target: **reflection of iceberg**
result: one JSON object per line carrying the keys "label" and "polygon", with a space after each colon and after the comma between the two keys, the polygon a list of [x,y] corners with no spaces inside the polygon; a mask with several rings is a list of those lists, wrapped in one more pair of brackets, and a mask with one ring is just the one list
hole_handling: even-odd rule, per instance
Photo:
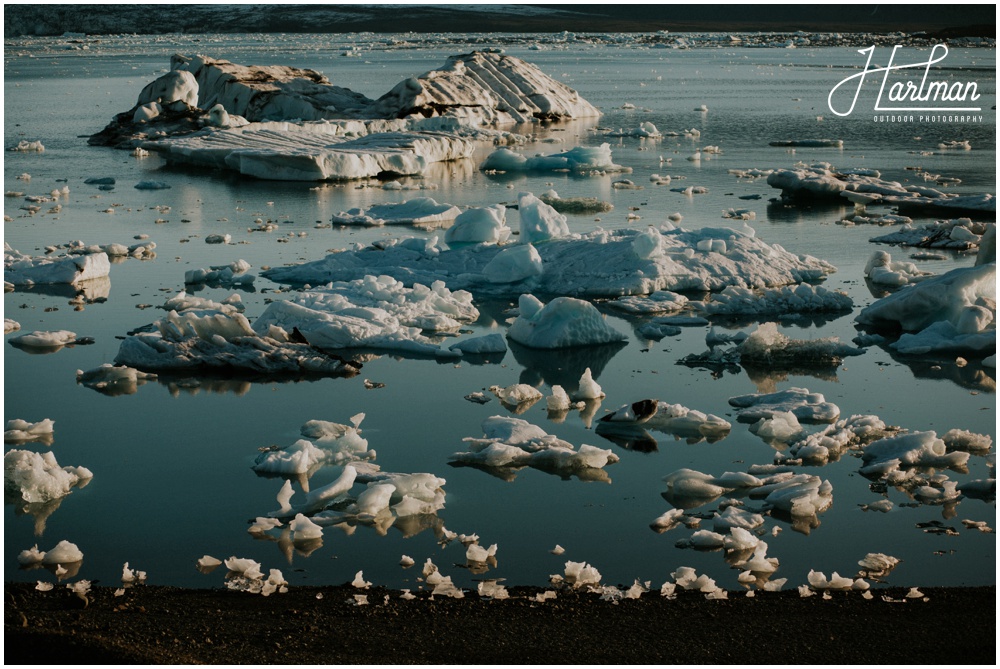
{"label": "reflection of iceberg", "polygon": [[523,367],[519,382],[534,386],[545,384],[550,386],[561,385],[571,396],[576,392],[580,380],[586,369],[590,367],[593,378],[599,378],[604,369],[613,357],[626,346],[626,342],[617,342],[598,346],[576,347],[552,350],[528,348],[510,340],[509,346],[517,363]]}
{"label": "reflection of iceberg", "polygon": [[22,293],[56,296],[70,299],[79,296],[89,303],[105,301],[110,297],[111,281],[109,276],[102,276],[75,282],[71,284],[38,284],[19,286],[17,290]]}

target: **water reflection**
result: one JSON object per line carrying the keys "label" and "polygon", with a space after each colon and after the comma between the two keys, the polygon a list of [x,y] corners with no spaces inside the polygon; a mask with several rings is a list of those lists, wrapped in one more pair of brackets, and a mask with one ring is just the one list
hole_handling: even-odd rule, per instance
{"label": "water reflection", "polygon": [[16,286],[16,293],[30,295],[43,295],[71,299],[79,297],[89,303],[100,303],[106,301],[110,297],[111,281],[109,275],[78,282],[74,284],[36,284],[28,286]]}
{"label": "water reflection", "polygon": [[617,342],[596,346],[573,347],[553,350],[528,348],[513,341],[508,341],[509,348],[517,362],[524,368],[520,375],[519,382],[538,387],[544,384],[551,386],[560,385],[572,396],[579,388],[579,382],[585,371],[590,368],[593,379],[597,380],[611,359],[628,344],[624,342]]}

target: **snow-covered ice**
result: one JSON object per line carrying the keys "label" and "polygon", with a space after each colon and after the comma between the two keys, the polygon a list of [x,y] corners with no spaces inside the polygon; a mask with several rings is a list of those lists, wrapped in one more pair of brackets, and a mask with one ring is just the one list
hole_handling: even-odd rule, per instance
{"label": "snow-covered ice", "polygon": [[509,329],[508,336],[511,340],[532,348],[552,349],[603,344],[625,340],[626,336],[607,324],[605,317],[590,302],[568,297],[558,297],[546,304],[531,295],[522,295],[519,299],[519,315]]}

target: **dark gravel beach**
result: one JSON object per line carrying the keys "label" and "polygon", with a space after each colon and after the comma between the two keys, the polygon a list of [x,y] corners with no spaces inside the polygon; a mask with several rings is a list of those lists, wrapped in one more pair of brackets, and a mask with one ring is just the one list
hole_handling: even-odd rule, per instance
{"label": "dark gravel beach", "polygon": [[669,601],[650,591],[637,600],[603,601],[596,594],[564,593],[542,604],[528,599],[537,589],[510,588],[512,599],[491,602],[471,593],[463,599],[400,599],[398,592],[377,588],[366,591],[371,605],[354,606],[353,587],[299,588],[266,597],[243,592],[138,586],[115,598],[114,588],[94,587],[87,605],[66,588],[38,593],[32,584],[6,583],[4,664],[172,663],[273,664],[827,664],[996,664],[996,588],[921,588],[927,598],[902,601],[906,588],[878,589],[871,601],[855,592],[800,598],[797,592],[759,593],[753,598],[733,592],[728,600],[708,601],[700,594],[686,591]]}

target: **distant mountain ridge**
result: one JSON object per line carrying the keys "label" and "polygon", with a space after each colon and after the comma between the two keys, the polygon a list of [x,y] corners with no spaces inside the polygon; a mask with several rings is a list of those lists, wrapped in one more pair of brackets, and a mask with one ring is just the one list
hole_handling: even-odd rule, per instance
{"label": "distant mountain ridge", "polygon": [[32,35],[61,35],[67,32],[93,34],[239,33],[244,32],[286,33],[411,32],[650,32],[659,30],[684,31],[762,31],[911,32],[946,33],[949,37],[970,35],[995,37],[995,5],[948,5],[946,12],[933,5],[833,5],[808,6],[728,5],[720,12],[714,6],[653,4],[597,5],[505,5],[497,4],[443,5],[386,4],[352,5],[110,5],[6,4],[4,10],[4,38]]}

